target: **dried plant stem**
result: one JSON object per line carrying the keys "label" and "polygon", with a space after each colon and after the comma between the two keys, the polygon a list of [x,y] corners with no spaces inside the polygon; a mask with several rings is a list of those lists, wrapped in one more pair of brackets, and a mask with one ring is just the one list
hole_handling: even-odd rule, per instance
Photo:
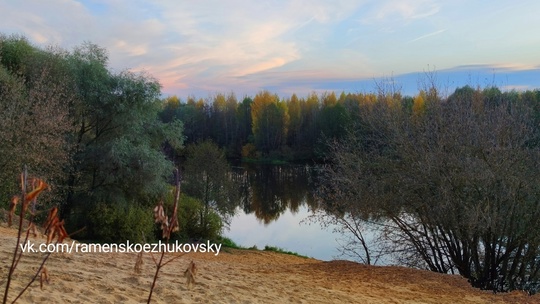
{"label": "dried plant stem", "polygon": [[[28,243],[31,228],[35,229],[34,216],[35,218],[37,200],[38,194],[49,186],[41,180],[33,179],[33,187],[29,193],[27,193],[28,187],[28,182],[26,165],[21,175],[21,199],[19,219],[19,224],[17,234],[17,242],[13,254],[12,261],[7,278],[7,280],[2,303],[4,304],[8,303],[9,291],[14,272],[24,253],[23,249],[18,248],[22,245],[21,240],[23,231],[24,217],[28,211],[30,215],[28,221],[29,227],[26,232],[23,244]],[[45,264],[52,252],[48,252],[43,258],[39,267],[33,277],[19,293],[11,303],[15,303],[41,274]],[[60,235],[55,243],[57,244],[62,241],[61,236]],[[61,230],[65,232],[63,225]],[[38,181],[40,185],[36,187]]]}
{"label": "dried plant stem", "polygon": [[28,283],[20,292],[15,299],[11,302],[12,304],[16,302],[22,295],[30,286],[37,278],[39,276],[40,276],[42,270],[46,262],[50,256],[52,252],[52,251],[47,253],[33,277]]}
{"label": "dried plant stem", "polygon": [[[180,194],[180,178],[178,168],[175,171],[175,181],[176,185],[175,189],[174,204],[172,216],[170,221],[166,227],[167,231],[164,233],[166,240],[167,245],[170,240],[170,236],[173,231],[177,226],[177,220],[178,222],[177,215],[178,205]],[[166,250],[163,250],[159,259],[156,264],[156,259],[152,256],[156,265],[156,269],[149,294],[147,302],[148,304],[150,303],[160,270],[167,264],[173,260],[179,257],[178,256],[164,263],[163,262]]]}
{"label": "dried plant stem", "polygon": [[[22,233],[23,221],[24,216],[23,209],[24,199],[26,195],[26,188],[27,170],[25,166],[21,179],[22,179],[21,187],[22,189],[22,195],[21,210],[19,218],[19,224],[17,238],[17,243],[14,250],[12,261],[9,271],[2,304],[7,304],[9,290],[12,277],[19,260],[20,260],[19,253],[19,246]],[[22,256],[22,251],[21,254]]]}
{"label": "dried plant stem", "polygon": [[156,283],[159,272],[162,266],[163,266],[162,263],[165,253],[165,251],[162,251],[159,261],[156,265],[156,270],[151,287],[149,295],[147,302],[149,304],[151,300],[152,296]]}

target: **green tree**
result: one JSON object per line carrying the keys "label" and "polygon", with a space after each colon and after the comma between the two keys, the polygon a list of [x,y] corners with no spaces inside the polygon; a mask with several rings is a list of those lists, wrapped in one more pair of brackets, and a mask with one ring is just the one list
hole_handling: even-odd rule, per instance
{"label": "green tree", "polygon": [[237,108],[238,132],[238,145],[242,147],[249,142],[253,142],[252,124],[251,109],[251,105],[253,101],[250,97],[245,97],[242,101]]}
{"label": "green tree", "polygon": [[208,140],[197,144],[192,144],[187,147],[187,157],[184,166],[182,187],[184,192],[188,195],[199,200],[203,203],[204,208],[200,209],[199,219],[202,230],[207,230],[211,224],[208,220],[212,211],[220,215],[225,225],[228,225],[238,203],[237,188],[231,178],[230,169],[223,151],[213,142]]}
{"label": "green tree", "polygon": [[91,225],[85,216],[86,211],[99,203],[116,204],[128,204],[135,201],[144,202],[152,201],[166,191],[167,179],[172,171],[172,164],[161,151],[162,144],[166,142],[176,149],[182,148],[182,124],[176,120],[166,124],[157,118],[161,105],[158,99],[160,92],[160,85],[148,75],[131,73],[127,71],[115,75],[109,71],[107,65],[107,55],[105,50],[93,44],[85,44],[73,52],[68,59],[71,69],[73,90],[77,95],[78,102],[74,106],[75,128],[71,143],[77,150],[68,182],[69,191],[62,211],[64,215],[80,224]]}
{"label": "green tree", "polygon": [[[205,213],[205,205],[198,199],[185,195],[181,195],[178,212],[179,220],[178,220],[180,227],[179,231],[181,239],[199,239],[216,240],[222,232],[224,225],[222,220],[219,214],[212,210],[208,210],[208,213]],[[201,222],[201,213],[205,218]]]}
{"label": "green tree", "polygon": [[301,102],[302,123],[301,128],[301,132],[298,136],[298,142],[301,149],[305,151],[309,151],[310,155],[313,156],[313,152],[315,148],[317,141],[319,137],[319,131],[317,126],[317,122],[318,116],[320,112],[320,104],[318,96],[314,93],[311,93],[305,101],[303,99]]}
{"label": "green tree", "polygon": [[318,118],[318,128],[323,136],[324,138],[339,139],[345,135],[348,127],[350,126],[351,122],[350,116],[345,107],[341,104],[336,103],[332,105],[326,106],[323,107]]}
{"label": "green tree", "polygon": [[302,124],[302,112],[301,103],[299,99],[296,94],[293,94],[287,104],[289,115],[289,125],[287,137],[287,145],[292,148],[297,146],[299,137],[302,132],[301,128]]}

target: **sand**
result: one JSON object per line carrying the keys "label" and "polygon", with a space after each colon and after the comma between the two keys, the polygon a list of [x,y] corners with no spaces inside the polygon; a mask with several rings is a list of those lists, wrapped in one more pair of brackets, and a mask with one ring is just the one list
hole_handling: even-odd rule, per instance
{"label": "sand", "polygon": [[[399,267],[368,266],[346,261],[335,261],[327,262],[277,253],[252,250],[227,250],[216,256],[208,253],[188,254],[175,260],[163,268],[153,295],[152,303],[540,303],[539,295],[531,297],[521,292],[497,294],[472,288],[462,277]],[[50,281],[41,291],[39,281],[34,282],[18,303],[146,303],[155,269],[151,254],[143,255],[144,263],[141,274],[134,273],[136,253],[79,253],[75,254],[53,254],[47,262]],[[2,224],[0,228],[0,284],[3,295],[12,254],[16,240],[16,230],[7,228]],[[33,253],[24,255],[17,269],[10,293],[11,300],[37,269],[41,254]],[[189,288],[183,275],[191,260],[197,264],[196,284]],[[43,238],[38,237],[34,242],[42,242]]]}

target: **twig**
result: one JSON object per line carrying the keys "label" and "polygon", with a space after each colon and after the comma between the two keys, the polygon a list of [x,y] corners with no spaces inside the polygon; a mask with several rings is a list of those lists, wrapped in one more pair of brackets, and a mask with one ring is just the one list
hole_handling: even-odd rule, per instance
{"label": "twig", "polygon": [[[180,178],[178,169],[175,169],[175,184],[176,182],[175,193],[173,211],[170,221],[167,222],[167,217],[164,219],[167,223],[162,223],[163,234],[166,240],[167,245],[169,242],[171,233],[178,229],[178,222],[177,215],[178,205],[180,194]],[[156,272],[155,272],[148,298],[147,303],[148,304],[150,303],[160,270],[164,266],[173,260],[181,256],[179,256],[174,258],[164,263],[163,262],[166,250],[162,250],[159,261],[156,263]],[[155,263],[156,261],[153,255],[152,256]],[[163,224],[168,224],[164,226]]]}
{"label": "twig", "polygon": [[21,176],[22,199],[21,206],[21,211],[19,221],[19,225],[17,237],[17,243],[14,250],[12,261],[9,271],[3,299],[3,304],[6,304],[7,302],[9,290],[12,277],[18,261],[18,253],[21,236],[22,232],[23,220],[24,216],[23,211],[24,200],[26,195],[26,188],[27,170],[26,165]]}
{"label": "twig", "polygon": [[[42,270],[46,262],[50,256],[52,252],[53,251],[51,251],[47,253],[35,274],[31,280],[29,282],[11,303],[15,303],[30,286],[36,279],[41,273]],[[56,244],[58,243],[57,241]]]}

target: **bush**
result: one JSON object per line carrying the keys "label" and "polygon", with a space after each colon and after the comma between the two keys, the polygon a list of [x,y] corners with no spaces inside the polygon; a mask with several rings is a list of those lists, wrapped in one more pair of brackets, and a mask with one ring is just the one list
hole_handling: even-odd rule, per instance
{"label": "bush", "polygon": [[[92,208],[88,214],[89,237],[99,242],[114,243],[124,242],[128,240],[135,243],[151,242],[153,239],[155,225],[153,221],[152,212],[150,208],[144,207],[137,205],[132,205],[124,207],[102,203],[98,203]],[[143,233],[145,239],[143,241]]]}
{"label": "bush", "polygon": [[[215,212],[211,210],[205,213],[203,203],[192,197],[185,195],[181,195],[178,213],[180,229],[180,239],[203,239],[214,240],[218,238],[223,229],[223,224],[219,215]],[[201,217],[204,217],[205,227],[201,223],[203,222]]]}
{"label": "bush", "polygon": [[237,244],[231,239],[230,238],[221,236],[216,241],[221,244],[222,244],[223,247],[237,249],[246,249],[246,248]]}

